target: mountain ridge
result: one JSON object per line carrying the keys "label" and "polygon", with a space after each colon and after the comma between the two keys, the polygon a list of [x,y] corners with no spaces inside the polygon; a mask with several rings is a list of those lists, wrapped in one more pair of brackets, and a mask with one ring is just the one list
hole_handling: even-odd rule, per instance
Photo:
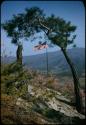
{"label": "mountain ridge", "polygon": [[[65,74],[63,73],[71,74],[70,68],[62,52],[58,50],[59,51],[52,52],[48,52],[48,64],[49,72],[53,73],[54,74],[61,74],[59,73],[63,74],[61,73]],[[46,72],[47,65],[46,60],[46,53],[41,54],[28,56],[24,56],[23,58],[23,62],[24,64],[27,68],[31,68],[35,70],[39,70],[43,72]],[[73,49],[68,49],[67,51],[69,56],[71,59],[71,60],[74,64],[79,74],[82,75],[80,74],[86,71],[84,71],[85,69],[85,48],[71,48]],[[7,57],[7,61],[5,58],[4,61],[5,62],[7,63],[15,61],[17,59],[13,57]]]}

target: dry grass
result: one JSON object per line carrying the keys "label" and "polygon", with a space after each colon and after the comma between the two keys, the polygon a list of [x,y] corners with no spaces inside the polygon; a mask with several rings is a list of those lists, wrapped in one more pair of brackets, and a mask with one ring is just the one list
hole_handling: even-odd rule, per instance
{"label": "dry grass", "polygon": [[4,124],[11,124],[16,123],[16,119],[15,110],[15,98],[11,96],[5,95],[7,94],[2,94],[1,97],[1,122]]}

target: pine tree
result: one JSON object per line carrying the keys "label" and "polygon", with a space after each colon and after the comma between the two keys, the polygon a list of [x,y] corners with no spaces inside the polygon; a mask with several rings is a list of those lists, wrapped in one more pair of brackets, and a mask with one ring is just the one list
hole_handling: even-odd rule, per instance
{"label": "pine tree", "polygon": [[23,14],[19,14],[17,15],[13,15],[13,18],[10,20],[9,20],[2,24],[2,28],[6,31],[7,35],[7,36],[11,38],[11,42],[17,46],[17,53],[16,54],[17,62],[21,64],[22,66],[22,48],[23,48],[21,43],[20,40],[21,39],[23,38],[23,28],[22,30],[23,22]]}
{"label": "pine tree", "polygon": [[15,15],[12,16],[14,17],[10,20],[9,20],[2,24],[2,28],[6,31],[7,35],[7,36],[11,38],[11,42],[16,45],[17,45],[17,49],[16,54],[17,61],[21,66],[22,64],[22,51],[23,47],[20,40],[23,38],[25,38],[25,41],[27,38],[27,41],[29,37],[36,32],[39,32],[39,28],[40,28],[38,24],[37,18],[40,17],[42,20],[42,17],[44,17],[43,11],[37,7],[33,7],[29,9],[26,9],[24,13],[19,14]]}
{"label": "pine tree", "polygon": [[[41,26],[41,27],[44,31],[53,44],[54,44],[60,47],[67,61],[67,62],[69,65],[72,73],[74,84],[75,97],[76,103],[75,101],[76,105],[76,109],[80,112],[82,112],[82,100],[80,92],[80,85],[78,75],[73,63],[72,62],[70,58],[67,53],[67,49],[68,45],[73,44],[76,37],[76,35],[72,33],[74,33],[76,29],[76,26],[72,25],[70,21],[68,22],[67,23],[64,19],[57,17],[53,16],[55,15],[50,15],[52,16],[46,18],[45,21],[39,20],[39,22]],[[75,45],[74,46],[75,48]]]}

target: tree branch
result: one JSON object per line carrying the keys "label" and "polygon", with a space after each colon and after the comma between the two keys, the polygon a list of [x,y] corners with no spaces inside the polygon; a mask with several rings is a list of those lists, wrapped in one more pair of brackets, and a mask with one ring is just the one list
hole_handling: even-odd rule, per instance
{"label": "tree branch", "polygon": [[[51,29],[43,24],[40,20],[39,18],[38,20],[39,22],[42,27],[48,30],[47,33],[44,31],[46,34],[47,35],[49,35],[50,32],[54,32],[55,31]],[[62,33],[58,32],[56,33],[60,34]]]}
{"label": "tree branch", "polygon": [[51,29],[43,24],[42,23],[39,18],[38,20],[39,22],[42,27],[48,30],[47,33],[44,31],[46,34],[47,36],[51,31],[52,33],[52,29]]}

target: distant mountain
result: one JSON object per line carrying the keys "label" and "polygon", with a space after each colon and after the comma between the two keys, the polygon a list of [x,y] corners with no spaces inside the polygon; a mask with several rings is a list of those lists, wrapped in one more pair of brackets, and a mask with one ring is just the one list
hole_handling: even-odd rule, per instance
{"label": "distant mountain", "polygon": [[[62,52],[61,51],[58,51],[54,52],[49,52],[48,55],[48,61],[49,71],[56,74],[71,74],[69,66],[67,63],[65,58]],[[46,72],[46,53],[37,55],[29,56],[24,56],[23,59],[23,63],[27,66],[25,67],[31,68],[36,70],[40,70],[44,72]],[[68,50],[68,54],[75,66],[79,74],[81,75],[81,73],[83,73],[85,69],[85,49],[83,48],[73,48]],[[13,57],[9,57],[6,59],[5,57],[4,61],[7,63],[14,61],[16,59]]]}

